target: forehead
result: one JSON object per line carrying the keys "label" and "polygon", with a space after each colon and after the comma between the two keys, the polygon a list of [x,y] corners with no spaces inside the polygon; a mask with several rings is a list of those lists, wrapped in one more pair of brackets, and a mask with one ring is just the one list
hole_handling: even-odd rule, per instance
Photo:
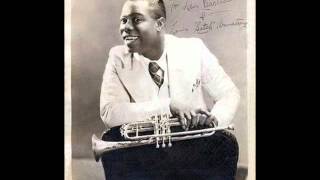
{"label": "forehead", "polygon": [[121,17],[125,16],[129,16],[137,14],[140,14],[146,16],[150,16],[151,9],[148,2],[143,0],[139,0],[137,1],[127,1],[124,5],[122,9],[121,16]]}

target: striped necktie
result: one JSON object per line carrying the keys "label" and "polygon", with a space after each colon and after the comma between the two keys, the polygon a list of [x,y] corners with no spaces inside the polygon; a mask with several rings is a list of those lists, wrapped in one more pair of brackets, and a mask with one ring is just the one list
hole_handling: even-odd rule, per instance
{"label": "striped necktie", "polygon": [[159,88],[160,88],[164,81],[164,72],[159,65],[155,62],[150,62],[149,65],[149,72],[153,80]]}

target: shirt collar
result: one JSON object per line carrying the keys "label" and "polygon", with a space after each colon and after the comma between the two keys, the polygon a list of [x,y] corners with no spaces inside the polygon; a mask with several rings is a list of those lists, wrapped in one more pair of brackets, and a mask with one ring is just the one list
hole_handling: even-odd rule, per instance
{"label": "shirt collar", "polygon": [[167,66],[166,63],[167,63],[166,60],[166,55],[167,53],[165,47],[164,50],[161,56],[158,60],[151,60],[141,55],[143,58],[142,58],[145,64],[146,62],[147,66],[150,62],[156,62],[161,68],[161,69],[165,71]]}

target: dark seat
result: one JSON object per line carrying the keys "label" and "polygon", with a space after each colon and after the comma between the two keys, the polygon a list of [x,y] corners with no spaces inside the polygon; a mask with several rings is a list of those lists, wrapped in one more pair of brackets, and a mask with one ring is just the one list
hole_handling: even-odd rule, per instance
{"label": "dark seat", "polygon": [[[226,131],[218,131],[210,137],[172,142],[173,145],[170,149],[169,147],[156,149],[154,145],[148,145],[117,150],[106,153],[102,156],[102,161],[106,178],[107,180],[114,179],[185,179],[199,179],[230,180],[235,179],[236,174],[239,151],[238,143],[234,135]],[[108,141],[123,141],[118,127],[112,129],[103,135],[102,139]]]}

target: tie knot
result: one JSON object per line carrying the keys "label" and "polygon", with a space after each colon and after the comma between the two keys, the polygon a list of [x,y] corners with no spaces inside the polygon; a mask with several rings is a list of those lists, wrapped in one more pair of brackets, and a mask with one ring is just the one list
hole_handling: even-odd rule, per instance
{"label": "tie knot", "polygon": [[[149,72],[151,76],[151,77],[155,83],[156,83],[159,88],[160,88],[164,81],[164,73],[162,69],[160,67],[156,62],[150,62],[149,65]],[[160,70],[162,71],[159,71]]]}
{"label": "tie knot", "polygon": [[157,73],[157,72],[160,68],[160,66],[155,62],[150,62],[149,65],[149,71],[154,74]]}

